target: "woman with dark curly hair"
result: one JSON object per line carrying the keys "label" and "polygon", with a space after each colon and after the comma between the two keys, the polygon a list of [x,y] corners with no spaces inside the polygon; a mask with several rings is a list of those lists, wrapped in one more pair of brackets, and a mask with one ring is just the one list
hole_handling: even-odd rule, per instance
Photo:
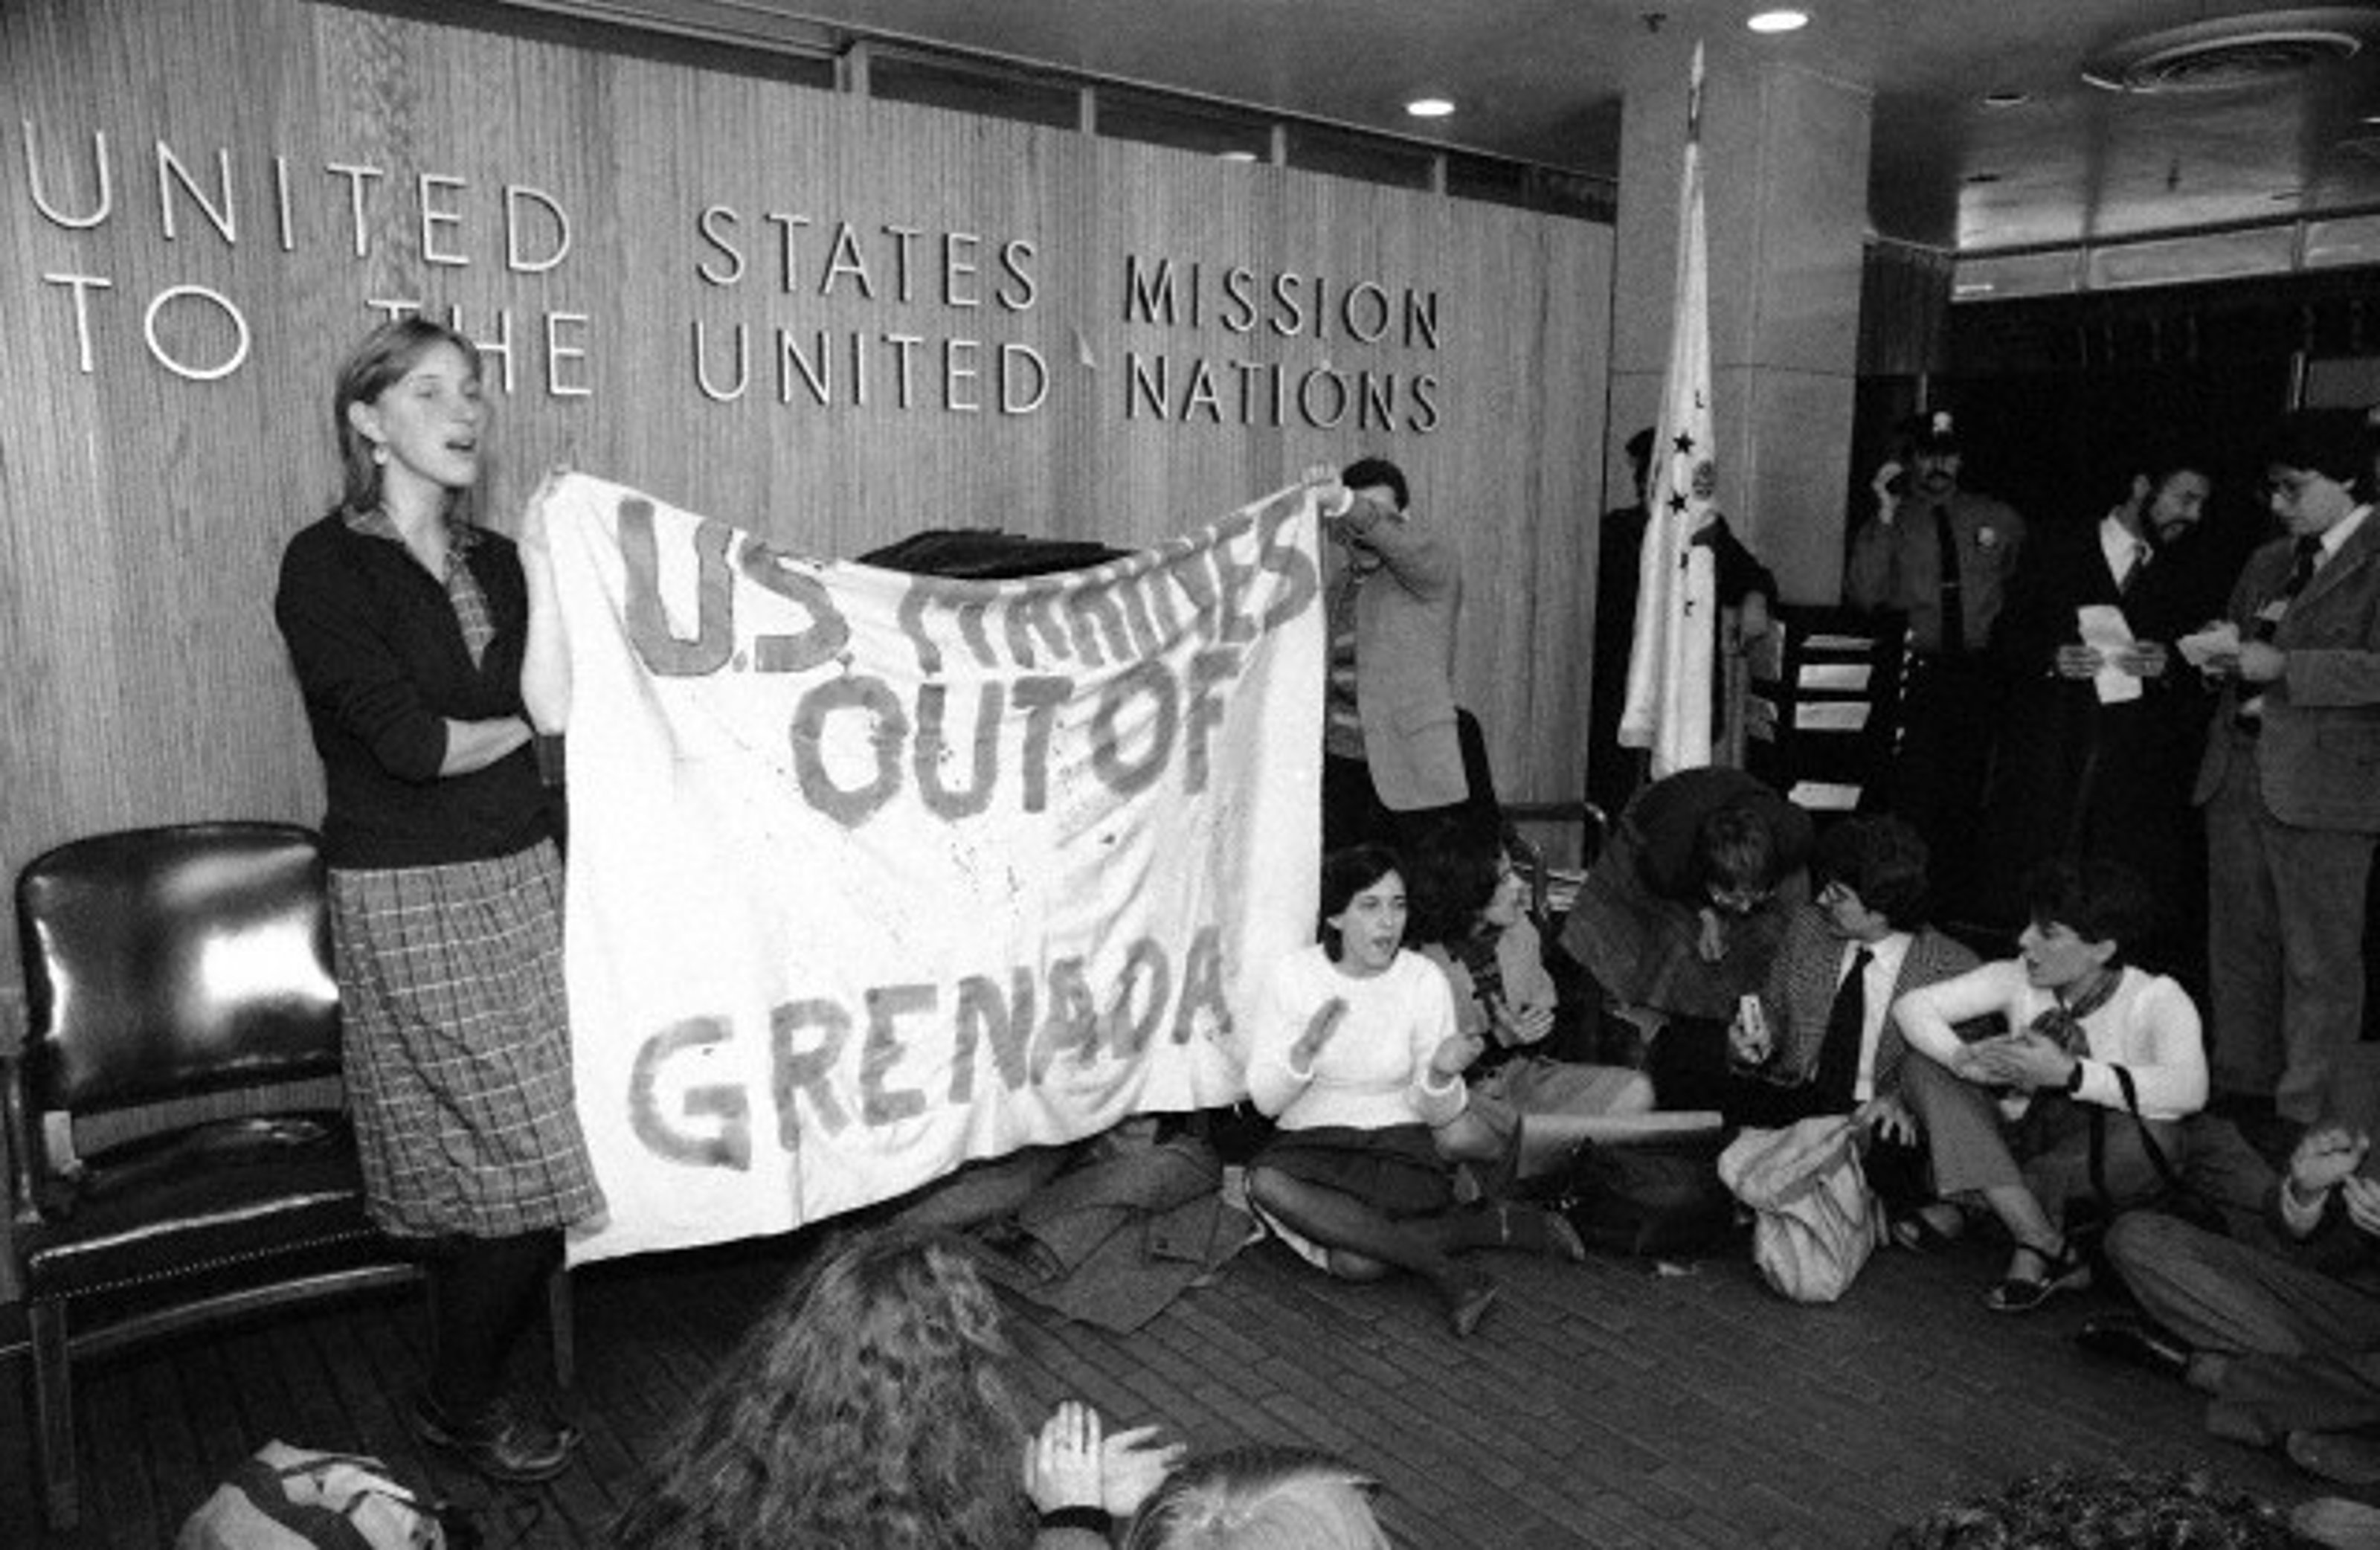
{"label": "woman with dark curly hair", "polygon": [[1551,1170],[1575,1153],[1601,1120],[1644,1113],[1655,1106],[1655,1084],[1634,1069],[1554,1060],[1543,1053],[1556,1026],[1558,990],[1544,960],[1543,943],[1526,911],[1527,886],[1495,837],[1448,826],[1407,854],[1411,891],[1409,940],[1445,975],[1455,998],[1458,1032],[1483,1040],[1486,1048],[1466,1072],[1471,1124],[1443,1127],[1437,1133],[1442,1156],[1465,1162],[1506,1162],[1514,1180]]}
{"label": "woman with dark curly hair", "polygon": [[1091,1550],[1106,1545],[1108,1516],[1128,1514],[1162,1477],[1172,1452],[1146,1446],[1152,1427],[1100,1436],[1096,1412],[1069,1403],[1036,1440],[996,1300],[958,1244],[936,1234],[899,1229],[858,1239],[821,1258],[788,1290],[731,1359],[652,1469],[653,1483],[614,1527],[614,1543],[625,1550],[711,1550],[724,1546],[834,1546],[844,1550]]}

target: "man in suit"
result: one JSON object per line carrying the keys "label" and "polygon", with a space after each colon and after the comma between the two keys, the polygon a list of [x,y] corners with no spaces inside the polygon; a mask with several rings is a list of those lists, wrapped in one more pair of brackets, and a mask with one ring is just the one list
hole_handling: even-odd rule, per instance
{"label": "man in suit", "polygon": [[2357,491],[2371,471],[2366,430],[2353,413],[2303,410],[2284,419],[2265,457],[2268,504],[2289,533],[2252,554],[2227,606],[2235,636],[2211,654],[2205,671],[2224,684],[2192,796],[2205,809],[2210,881],[2209,975],[2216,1090],[2233,1098],[2267,1099],[2282,1120],[2301,1125],[2322,1113],[2336,1060],[2361,1038],[2365,983],[2362,959],[2367,883],[2380,816],[2380,530]]}
{"label": "man in suit", "polygon": [[2138,871],[2160,905],[2162,927],[2139,947],[2143,958],[2164,968],[2179,955],[2171,926],[2194,914],[2173,907],[2192,878],[2193,819],[2189,783],[2206,707],[2194,674],[2182,672],[2169,650],[2173,637],[2204,623],[2205,611],[2183,618],[2158,566],[2200,520],[2212,486],[2204,472],[2184,462],[2161,462],[2132,476],[2128,498],[2096,522],[2035,531],[1995,629],[1991,647],[2010,687],[1985,821],[1986,856],[1977,896],[1987,922],[2011,928],[2020,924],[2022,884],[2033,866],[2054,856],[2110,856]]}
{"label": "man in suit", "polygon": [[1975,841],[2002,681],[1985,650],[2025,539],[2024,520],[2005,503],[1961,489],[1963,448],[1948,412],[1935,412],[1912,436],[1909,492],[1899,493],[1897,477],[1878,477],[1876,511],[1853,535],[1845,577],[1845,599],[1856,608],[1898,610],[1907,617],[1914,659],[1901,713],[1902,731],[1888,783],[1888,806],[1914,823],[1931,849],[1936,887],[1945,912],[1961,919],[1973,914],[1977,856]]}
{"label": "man in suit", "polygon": [[1924,923],[1928,890],[1926,845],[1911,826],[1895,817],[1843,820],[1821,836],[1813,867],[1820,890],[1790,921],[1754,1012],[1747,1007],[1729,1024],[1673,1022],[1654,1041],[1650,1068],[1656,1093],[1664,1108],[1717,1108],[1730,1123],[1778,1127],[1815,1115],[1850,1112],[1875,1133],[1869,1176],[1889,1205],[1905,1206],[1922,1197],[1923,1159],[1911,1110],[1901,1097],[1900,1077],[1907,1048],[1889,1010],[1900,993],[1962,974],[1978,962],[1968,949]]}
{"label": "man in suit", "polygon": [[1325,515],[1329,667],[1326,698],[1323,824],[1326,853],[1370,840],[1410,848],[1437,823],[1494,820],[1476,810],[1487,799],[1488,782],[1467,773],[1451,682],[1463,582],[1460,557],[1450,536],[1432,515],[1413,509],[1405,475],[1387,459],[1367,457],[1348,465],[1339,478],[1347,501]]}
{"label": "man in suit", "polygon": [[2119,1217],[2106,1239],[2107,1254],[2148,1316],[2104,1315],[2088,1321],[2078,1338],[2087,1350],[2181,1376],[2212,1396],[2207,1425],[2218,1435],[2260,1445],[2281,1444],[2308,1471],[2352,1485],[2380,1484],[2380,1153],[2372,1144],[2380,1128],[2380,1047],[2363,1047],[2340,1063],[2326,1120],[2302,1136],[2270,1199],[2273,1237],[2262,1242],[2216,1235],[2168,1216],[2144,1211]]}

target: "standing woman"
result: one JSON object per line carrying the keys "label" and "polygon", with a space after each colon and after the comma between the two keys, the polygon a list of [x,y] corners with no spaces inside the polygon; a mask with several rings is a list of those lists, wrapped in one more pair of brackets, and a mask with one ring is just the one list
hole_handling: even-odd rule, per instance
{"label": "standing woman", "polygon": [[564,1227],[600,1211],[602,1201],[575,1116],[561,952],[562,872],[523,696],[530,633],[559,629],[544,606],[536,617],[514,544],[470,522],[488,420],[477,347],[453,330],[410,316],[374,328],[340,369],[333,407],[345,478],[340,505],[290,540],[274,600],[326,779],[323,832],[345,1032],[345,1072],[372,1217],[385,1232],[418,1242],[430,1258],[434,1315],[432,1376],[407,1412],[416,1434],[498,1481],[540,1482],[566,1469],[578,1435],[504,1381],[505,1359],[560,1257]]}

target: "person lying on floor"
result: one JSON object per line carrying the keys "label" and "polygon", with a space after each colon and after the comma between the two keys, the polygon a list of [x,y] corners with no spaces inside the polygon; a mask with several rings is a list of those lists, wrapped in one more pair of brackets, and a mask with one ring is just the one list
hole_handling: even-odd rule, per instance
{"label": "person lying on floor", "polygon": [[[2020,956],[1906,993],[1893,1011],[1914,1057],[1904,1063],[1903,1090],[1925,1139],[1941,1196],[1980,1195],[2015,1241],[2005,1273],[1985,1300],[1994,1312],[2029,1312],[2060,1291],[2089,1285],[2089,1268],[2062,1225],[2069,1201],[2098,1194],[2111,1209],[2144,1202],[2165,1182],[2149,1141],[2169,1160],[2184,1157],[2182,1120],[2206,1102],[2207,1076],[2198,1011],[2179,983],[2123,963],[2123,944],[2145,936],[2153,906],[2137,874],[2117,863],[2051,861],[2030,873],[2024,889],[2030,923],[2020,937]],[[1954,1026],[1996,1013],[2010,1031],[1967,1042]],[[2002,1095],[2022,1115],[2008,1120]]]}
{"label": "person lying on floor", "polygon": [[1533,1206],[1499,1203],[1456,1210],[1452,1166],[1439,1157],[1430,1129],[1457,1119],[1468,1102],[1462,1074],[1480,1052],[1481,1041],[1459,1032],[1448,980],[1434,964],[1402,947],[1407,917],[1406,889],[1395,854],[1378,845],[1360,845],[1329,854],[1322,866],[1320,943],[1285,956],[1268,974],[1253,1019],[1246,1077],[1251,1100],[1278,1128],[1245,1174],[1249,1203],[1293,1248],[1337,1277],[1371,1280],[1401,1268],[1423,1277],[1440,1298],[1457,1337],[1468,1337],[1499,1293],[1492,1277],[1451,1256],[1468,1250],[1506,1245],[1583,1260],[1585,1248],[1564,1218]]}
{"label": "person lying on floor", "polygon": [[1871,1135],[1865,1173],[1892,1216],[1896,1240],[1916,1249],[1958,1230],[1956,1211],[1920,1212],[1930,1195],[1915,1118],[1901,1090],[1908,1047],[1892,1009],[1898,995],[1972,971],[1978,962],[1972,951],[1925,923],[1929,889],[1927,847],[1912,827],[1896,817],[1846,819],[1821,836],[1812,869],[1816,898],[1792,914],[1763,989],[1729,1021],[1673,1020],[1652,1044],[1650,1069],[1654,1087],[1665,1107],[1717,1109],[1730,1124],[1780,1128],[1819,1114],[1852,1114]]}
{"label": "person lying on floor", "polygon": [[1473,1165],[1499,1184],[1557,1170],[1584,1143],[1595,1119],[1641,1114],[1654,1107],[1653,1083],[1634,1070],[1552,1060],[1541,1050],[1556,1022],[1558,991],[1544,961],[1541,938],[1525,913],[1527,887],[1497,841],[1474,829],[1444,825],[1411,855],[1410,940],[1446,975],[1454,998],[1458,1031],[1483,1043],[1484,1052],[1466,1072],[1469,1100],[1463,1118],[1436,1132],[1442,1156]]}
{"label": "person lying on floor", "polygon": [[2365,1044],[2339,1064],[2325,1120],[2302,1137],[2269,1202],[2277,1236],[2264,1243],[2220,1236],[2170,1216],[2140,1211],[2119,1217],[2107,1233],[2105,1256],[2146,1314],[2095,1316],[2076,1338],[2087,1350],[2168,1373],[2210,1394],[2208,1430],[2259,1446],[2281,1445],[2308,1471],[2352,1486],[2380,1484],[2380,1047]]}

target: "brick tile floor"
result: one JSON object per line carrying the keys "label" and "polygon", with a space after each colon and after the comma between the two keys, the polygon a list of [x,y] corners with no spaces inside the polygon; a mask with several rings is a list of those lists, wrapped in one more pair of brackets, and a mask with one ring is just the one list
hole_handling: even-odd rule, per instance
{"label": "brick tile floor", "polygon": [[[1132,1336],[1112,1335],[1011,1299],[1012,1326],[1038,1399],[1087,1398],[1116,1426],[1154,1422],[1199,1447],[1261,1438],[1331,1447],[1380,1481],[1382,1519],[1409,1550],[1559,1550],[1562,1547],[1874,1547],[1925,1507],[2048,1466],[2204,1466],[2228,1483],[2290,1504],[2323,1492],[2279,1459],[2206,1437],[2192,1393],[2149,1374],[2093,1364],[2070,1341],[2085,1313],[2113,1302],[2104,1292],[2061,1299],[2026,1318],[1990,1314],[1978,1302],[2001,1256],[1976,1242],[1927,1257],[1885,1251],[1840,1304],[1812,1309],[1785,1304],[1763,1288],[1740,1251],[1667,1276],[1643,1262],[1599,1258],[1581,1266],[1505,1254],[1487,1256],[1506,1292],[1474,1339],[1458,1343],[1418,1283],[1334,1284],[1269,1243],[1256,1245]],[[92,1363],[79,1384],[88,1516],[76,1534],[43,1537],[33,1516],[23,1411],[0,1400],[0,1546],[155,1546],[238,1459],[268,1438],[381,1453],[406,1475],[468,1501],[487,1490],[412,1444],[395,1405],[422,1371],[419,1299],[396,1296],[287,1318]],[[580,1380],[568,1403],[588,1432],[587,1463],[547,1488],[492,1502],[490,1547],[597,1546],[660,1435],[808,1251],[799,1239],[598,1265],[578,1274]]]}

